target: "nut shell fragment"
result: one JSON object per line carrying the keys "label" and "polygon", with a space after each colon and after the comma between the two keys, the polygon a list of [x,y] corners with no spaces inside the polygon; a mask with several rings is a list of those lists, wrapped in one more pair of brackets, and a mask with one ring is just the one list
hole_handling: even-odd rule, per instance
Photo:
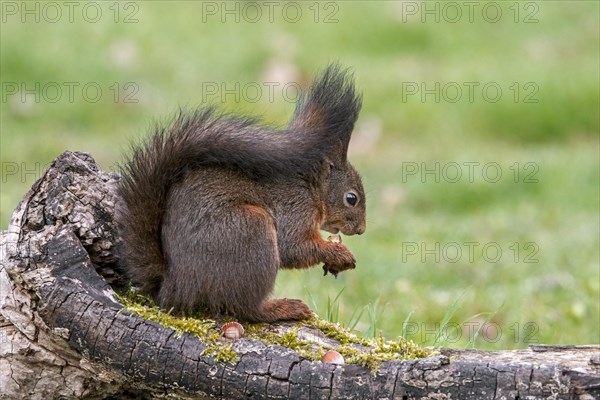
{"label": "nut shell fragment", "polygon": [[328,241],[332,242],[333,243],[342,243],[341,238],[339,235],[332,235],[328,237]]}

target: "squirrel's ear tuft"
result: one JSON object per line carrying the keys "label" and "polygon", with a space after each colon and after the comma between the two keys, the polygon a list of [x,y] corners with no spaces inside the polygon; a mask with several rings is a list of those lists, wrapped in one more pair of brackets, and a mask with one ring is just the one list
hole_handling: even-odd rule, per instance
{"label": "squirrel's ear tuft", "polygon": [[361,96],[356,94],[353,76],[348,70],[342,70],[338,64],[332,64],[314,81],[308,93],[301,96],[292,119],[289,124],[289,130],[302,130],[318,136],[325,135],[327,139],[324,144],[328,144],[325,149],[328,157],[337,161],[345,161],[350,138],[361,107]]}

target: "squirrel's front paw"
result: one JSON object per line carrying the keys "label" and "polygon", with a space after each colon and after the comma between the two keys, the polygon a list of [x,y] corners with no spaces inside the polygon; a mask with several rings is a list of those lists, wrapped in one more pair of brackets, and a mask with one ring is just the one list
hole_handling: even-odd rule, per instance
{"label": "squirrel's front paw", "polygon": [[352,253],[343,245],[339,242],[334,242],[332,255],[331,259],[325,261],[323,266],[324,276],[330,273],[336,278],[338,273],[347,270],[356,268],[356,262],[354,257]]}
{"label": "squirrel's front paw", "polygon": [[351,264],[337,265],[324,264],[323,267],[324,275],[326,277],[327,273],[331,273],[337,280],[337,277],[338,273],[349,269],[353,269],[356,267],[355,264]]}

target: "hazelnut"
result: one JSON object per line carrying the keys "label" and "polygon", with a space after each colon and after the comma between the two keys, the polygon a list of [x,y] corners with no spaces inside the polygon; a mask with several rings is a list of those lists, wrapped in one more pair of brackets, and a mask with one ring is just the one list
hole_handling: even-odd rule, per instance
{"label": "hazelnut", "polygon": [[224,324],[222,328],[223,336],[229,339],[238,339],[242,337],[244,333],[244,329],[242,325],[240,323],[236,322],[231,322]]}
{"label": "hazelnut", "polygon": [[333,243],[342,243],[341,237],[338,235],[332,235],[328,237],[328,241],[332,242]]}
{"label": "hazelnut", "polygon": [[328,363],[341,365],[346,363],[345,362],[343,356],[338,352],[334,350],[328,350],[322,358],[322,362],[324,363]]}

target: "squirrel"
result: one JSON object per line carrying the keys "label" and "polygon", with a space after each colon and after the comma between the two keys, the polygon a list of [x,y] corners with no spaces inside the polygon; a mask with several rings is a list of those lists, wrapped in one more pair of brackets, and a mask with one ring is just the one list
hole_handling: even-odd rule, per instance
{"label": "squirrel", "polygon": [[347,151],[352,132],[361,107],[362,96],[356,94],[352,74],[337,65],[330,65],[312,84],[307,94],[299,96],[294,113],[287,127],[280,130],[268,127],[253,118],[217,113],[214,107],[179,113],[169,128],[159,128],[143,145],[133,146],[132,154],[122,166],[122,176],[118,188],[121,201],[117,210],[117,222],[123,239],[125,270],[132,283],[164,309],[187,315],[203,310],[212,315],[226,314],[250,322],[268,322],[309,319],[313,314],[309,307],[299,299],[269,299],[279,269],[305,269],[323,262],[324,275],[355,268],[355,256],[341,242],[322,239],[320,230],[347,235],[362,234],[365,230],[365,194],[360,175],[347,160]]}

